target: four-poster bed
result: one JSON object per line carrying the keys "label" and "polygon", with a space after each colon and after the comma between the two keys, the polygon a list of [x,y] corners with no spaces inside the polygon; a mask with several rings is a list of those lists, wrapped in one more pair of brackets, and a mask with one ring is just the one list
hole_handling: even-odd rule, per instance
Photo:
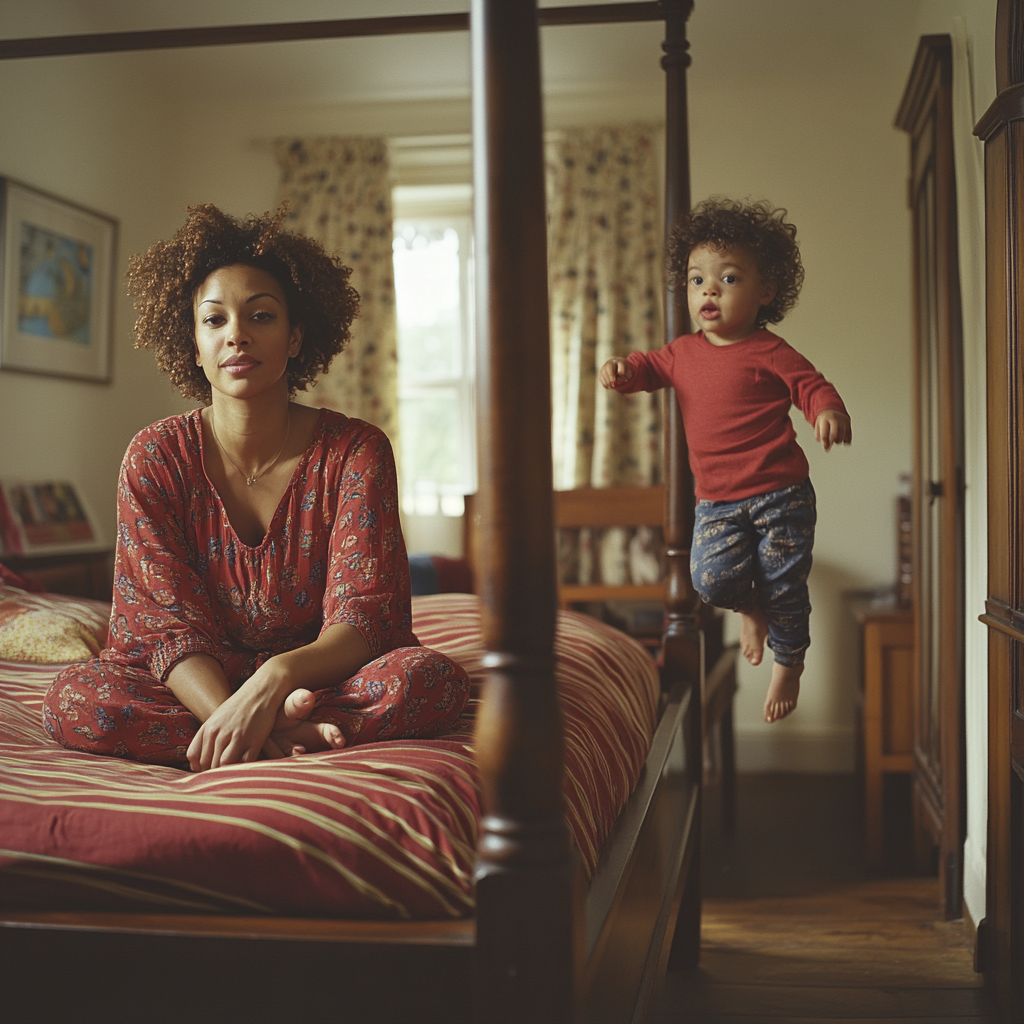
{"label": "four-poster bed", "polygon": [[[0,920],[8,978],[5,1003],[28,1015],[49,997],[20,979],[38,978],[44,961],[49,976],[90,989],[99,1016],[115,1020],[121,1012],[145,1019],[256,1019],[294,1004],[295,1013],[358,1020],[622,1021],[643,1019],[669,961],[694,965],[699,954],[703,670],[717,659],[721,633],[705,622],[688,578],[693,499],[680,416],[670,414],[666,451],[667,622],[659,716],[636,786],[598,852],[588,885],[567,821],[563,782],[565,696],[559,650],[567,623],[558,624],[551,463],[547,282],[538,25],[663,18],[666,23],[663,64],[667,77],[667,224],[689,208],[684,28],[693,0],[536,10],[533,0],[474,0],[471,14],[478,337],[480,488],[477,500],[482,689],[473,741],[483,809],[475,869],[475,916],[441,920],[351,920],[328,916],[239,916],[99,910],[13,909],[7,896]],[[132,49],[463,28],[466,15],[439,16],[6,41],[0,48],[3,58]],[[667,293],[666,341],[683,332],[686,322],[684,296]]]}

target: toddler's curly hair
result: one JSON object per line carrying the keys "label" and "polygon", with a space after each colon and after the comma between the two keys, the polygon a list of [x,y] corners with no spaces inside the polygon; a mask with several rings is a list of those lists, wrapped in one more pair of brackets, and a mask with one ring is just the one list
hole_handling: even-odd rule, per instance
{"label": "toddler's curly hair", "polygon": [[350,327],[359,310],[359,295],[348,283],[351,271],[313,239],[281,229],[286,209],[238,220],[208,204],[188,207],[188,218],[170,241],[161,241],[131,258],[125,280],[138,314],[135,347],[152,349],[158,366],[185,397],[209,404],[212,390],[202,368],[196,365],[193,303],[196,291],[211,273],[225,266],[248,265],[271,273],[285,292],[290,326],[303,326],[303,342],[299,355],[289,360],[286,373],[291,395],[313,383],[350,340]]}
{"label": "toddler's curly hair", "polygon": [[796,227],[784,220],[787,211],[762,201],[747,204],[720,197],[711,197],[698,205],[672,231],[668,245],[667,262],[669,279],[674,286],[686,286],[689,255],[694,247],[705,244],[719,251],[735,245],[743,246],[753,254],[760,274],[776,285],[776,293],[771,303],[760,307],[756,322],[759,328],[779,322],[795,307],[804,278],[804,271],[796,238]]}

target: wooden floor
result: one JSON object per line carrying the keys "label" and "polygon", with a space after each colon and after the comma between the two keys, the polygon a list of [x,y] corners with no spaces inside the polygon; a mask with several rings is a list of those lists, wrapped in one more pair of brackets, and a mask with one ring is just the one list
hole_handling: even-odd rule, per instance
{"label": "wooden floor", "polygon": [[[714,790],[708,792],[704,918],[700,969],[670,974],[656,1024],[772,1024],[876,1021],[891,1024],[996,1024],[997,1018],[988,1014],[980,976],[975,974],[963,923],[939,921],[937,881],[907,875],[905,849],[897,842],[888,850],[889,870],[870,876],[863,868],[860,800],[852,776],[759,776],[740,779],[737,833],[730,841],[718,830]],[[896,832],[906,819],[898,801],[894,805]]]}

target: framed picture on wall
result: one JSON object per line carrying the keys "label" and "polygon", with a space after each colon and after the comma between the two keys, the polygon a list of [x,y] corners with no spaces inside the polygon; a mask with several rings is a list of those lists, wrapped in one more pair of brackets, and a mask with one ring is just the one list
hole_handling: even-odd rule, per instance
{"label": "framed picture on wall", "polygon": [[102,382],[111,380],[111,344],[113,325],[113,293],[117,224],[114,219],[8,179],[0,177],[0,285],[3,299],[0,320],[0,368]]}
{"label": "framed picture on wall", "polygon": [[19,555],[47,554],[96,549],[99,540],[93,519],[73,482],[52,480],[35,482],[4,480],[0,482],[0,550]]}

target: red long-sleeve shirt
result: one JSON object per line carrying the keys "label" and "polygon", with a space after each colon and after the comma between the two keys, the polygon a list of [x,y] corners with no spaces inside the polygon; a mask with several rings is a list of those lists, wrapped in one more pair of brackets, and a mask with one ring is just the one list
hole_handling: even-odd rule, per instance
{"label": "red long-sleeve shirt", "polygon": [[713,346],[701,333],[681,336],[660,350],[631,353],[628,358],[635,376],[618,390],[627,393],[673,387],[680,403],[697,498],[715,501],[738,500],[798,483],[809,475],[808,462],[797,441],[788,410],[795,404],[812,425],[823,410],[847,411],[837,391],[808,360],[771,331],[760,330],[750,337],[727,346]]}

